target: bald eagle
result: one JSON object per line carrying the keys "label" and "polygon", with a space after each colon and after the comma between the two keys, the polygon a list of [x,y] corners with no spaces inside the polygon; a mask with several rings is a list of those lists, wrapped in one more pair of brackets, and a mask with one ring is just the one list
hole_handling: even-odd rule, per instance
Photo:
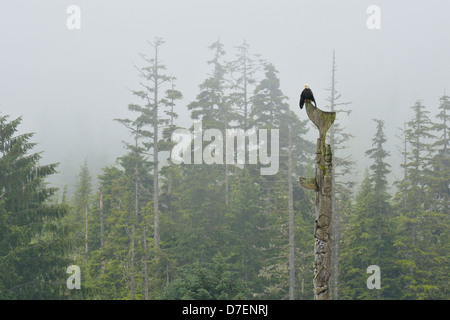
{"label": "bald eagle", "polygon": [[299,103],[300,109],[302,109],[305,102],[305,101],[309,100],[309,102],[314,102],[314,104],[317,108],[314,96],[311,89],[310,89],[308,85],[304,85],[305,89],[302,92],[300,97],[300,101]]}

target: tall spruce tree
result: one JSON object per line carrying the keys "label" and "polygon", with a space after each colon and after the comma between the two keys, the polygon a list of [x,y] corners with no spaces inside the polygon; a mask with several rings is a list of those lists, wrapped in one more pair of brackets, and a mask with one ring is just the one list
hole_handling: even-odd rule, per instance
{"label": "tall spruce tree", "polygon": [[169,118],[168,124],[163,130],[162,134],[163,138],[161,142],[161,151],[168,151],[169,153],[168,160],[167,158],[168,165],[161,169],[162,173],[166,178],[166,191],[162,191],[166,194],[166,205],[170,214],[171,211],[172,196],[173,184],[173,176],[176,175],[177,168],[172,163],[172,150],[175,144],[172,140],[172,134],[175,130],[179,128],[175,123],[175,119],[178,119],[178,114],[175,109],[176,105],[176,101],[182,99],[183,97],[182,93],[178,90],[175,89],[175,77],[171,77],[171,88],[166,91],[166,97],[162,102],[167,106],[167,110],[165,110],[168,120]]}
{"label": "tall spruce tree", "polygon": [[393,246],[395,231],[393,227],[393,221],[395,213],[391,204],[391,196],[389,193],[388,177],[391,171],[389,163],[386,161],[390,154],[385,148],[385,144],[387,140],[384,130],[384,121],[375,119],[376,127],[376,131],[375,136],[372,141],[373,148],[366,151],[366,154],[373,162],[370,167],[370,180],[373,187],[370,202],[371,217],[373,220],[373,242],[374,250],[373,254],[374,264],[379,266],[383,271],[383,286],[382,290],[377,290],[376,295],[378,299],[383,298],[394,298],[398,292],[398,287],[395,280],[397,272],[393,266],[396,255]]}
{"label": "tall spruce tree", "polygon": [[152,57],[150,58],[143,54],[141,54],[142,59],[149,65],[141,68],[136,67],[145,81],[141,83],[142,89],[134,91],[132,93],[143,100],[144,106],[134,104],[132,108],[136,111],[140,112],[144,119],[145,125],[150,127],[149,141],[143,143],[152,152],[153,156],[152,165],[153,163],[153,211],[154,217],[153,230],[154,246],[159,248],[160,244],[160,229],[159,222],[160,218],[159,197],[160,190],[159,185],[159,170],[160,136],[163,127],[167,125],[169,121],[167,117],[162,116],[162,109],[164,105],[164,98],[162,86],[172,78],[164,74],[166,67],[162,62],[159,55],[160,47],[165,43],[162,38],[156,37],[153,42],[149,42],[154,51]]}
{"label": "tall spruce tree", "polygon": [[429,173],[429,179],[428,183],[433,201],[433,211],[442,213],[447,217],[449,213],[450,199],[449,179],[450,173],[450,100],[450,96],[445,95],[440,98],[439,112],[436,116],[437,120],[433,125],[432,128],[436,134],[436,139],[433,145],[435,151],[431,161],[431,170]]}
{"label": "tall spruce tree", "polygon": [[[289,210],[287,182],[289,178],[284,170],[287,166],[286,157],[280,158],[278,172],[274,175],[261,176],[259,170],[262,165],[260,163],[253,174],[259,178],[258,182],[262,191],[261,197],[262,203],[261,214],[266,222],[265,229],[265,236],[269,241],[264,248],[259,249],[264,251],[263,262],[260,266],[259,275],[265,282],[257,296],[275,299],[281,299],[289,297],[289,230],[288,226],[289,220]],[[264,129],[273,134],[270,130],[279,130],[279,136],[278,147],[285,152],[288,146],[287,123],[289,112],[289,107],[286,96],[282,94],[278,72],[273,64],[267,62],[264,66],[265,77],[257,84],[252,98],[251,119],[251,123],[257,130]],[[268,143],[267,150],[273,152],[275,147]]]}
{"label": "tall spruce tree", "polygon": [[[182,210],[177,218],[181,225],[177,232],[178,238],[177,242],[183,251],[178,250],[174,256],[180,265],[190,264],[196,260],[203,262],[209,261],[214,256],[215,252],[224,246],[224,231],[225,207],[229,201],[229,193],[228,166],[224,161],[223,144],[219,146],[218,137],[213,135],[210,146],[217,142],[217,148],[211,148],[211,156],[215,159],[214,163],[207,163],[203,159],[194,159],[194,165],[184,164],[177,166],[180,170],[177,178],[179,183],[176,187],[176,192],[178,196],[177,203],[171,203]],[[199,139],[202,140],[204,129],[214,129],[219,135],[223,137],[233,118],[227,96],[227,86],[225,76],[227,70],[224,60],[225,51],[223,45],[220,41],[216,41],[209,48],[212,52],[213,58],[207,62],[213,67],[207,78],[199,86],[200,91],[197,95],[195,100],[188,104],[188,109],[191,113],[191,119],[201,122],[202,128]],[[203,157],[208,147],[203,150],[203,141],[200,152]]]}
{"label": "tall spruce tree", "polygon": [[142,203],[141,195],[149,190],[143,190],[142,179],[145,179],[149,165],[149,163],[144,155],[145,149],[142,143],[142,139],[152,136],[151,132],[144,129],[146,122],[146,110],[130,103],[129,110],[144,112],[134,120],[126,119],[115,119],[119,122],[126,126],[133,137],[133,143],[126,143],[126,148],[129,149],[129,153],[119,159],[120,163],[124,167],[126,174],[128,171],[133,180],[134,207],[133,214],[131,218],[131,244],[130,277],[130,297],[133,301],[135,297],[135,275],[137,231],[137,226],[141,224],[142,243],[144,247],[142,251],[143,255],[144,295],[147,300],[148,296],[147,249],[146,251],[147,236],[146,231],[148,227],[146,218],[142,223],[141,211]]}
{"label": "tall spruce tree", "polygon": [[[166,67],[162,62],[159,56],[160,47],[164,44],[163,39],[156,37],[153,42],[149,42],[154,51],[150,58],[141,53],[141,57],[147,65],[143,67],[136,67],[143,79],[140,83],[141,89],[132,91],[135,96],[142,100],[142,104],[133,103],[128,106],[129,110],[139,113],[135,120],[125,119],[116,119],[128,127],[134,138],[134,145],[128,144],[129,154],[121,159],[121,164],[127,173],[131,165],[133,169],[134,197],[134,223],[131,227],[132,239],[135,239],[136,228],[139,224],[142,248],[134,248],[135,240],[131,241],[132,267],[130,274],[134,274],[135,254],[139,251],[141,255],[142,265],[144,299],[149,299],[149,287],[150,283],[148,266],[150,262],[149,255],[151,250],[158,261],[160,253],[160,215],[161,211],[160,198],[160,162],[159,155],[161,151],[167,151],[171,146],[167,136],[167,130],[173,129],[173,119],[177,116],[174,110],[174,101],[181,98],[181,92],[174,90],[173,81],[174,77],[170,77],[164,74]],[[149,238],[148,231],[150,227],[149,216],[153,216],[152,235],[153,243],[151,247],[148,243]],[[153,168],[153,175],[151,179],[153,186],[149,187],[145,181],[149,180],[147,173],[149,163]],[[172,88],[167,90],[165,97],[163,85],[172,79]],[[153,192],[152,201],[142,199],[148,192]],[[152,155],[152,162],[148,161],[145,155]],[[134,288],[134,281],[132,276],[130,284],[130,288]],[[149,202],[153,205],[152,210],[148,206]],[[133,289],[130,297],[134,297]],[[163,110],[164,106],[169,110]]]}
{"label": "tall spruce tree", "polygon": [[437,259],[441,254],[434,251],[430,243],[430,232],[435,221],[429,196],[428,176],[431,168],[432,142],[435,137],[432,133],[432,123],[428,116],[429,112],[419,99],[411,109],[414,113],[412,119],[406,123],[405,137],[408,148],[406,152],[406,162],[403,166],[405,171],[405,177],[398,185],[398,191],[396,195],[396,207],[400,215],[398,219],[398,232],[395,242],[399,256],[396,262],[401,275],[399,280],[402,288],[401,299],[427,299],[433,296],[442,285],[433,275],[433,271],[440,267]]}
{"label": "tall spruce tree", "polygon": [[237,51],[235,60],[229,62],[229,66],[231,82],[230,87],[231,91],[230,96],[230,101],[235,107],[235,112],[239,114],[240,116],[238,120],[239,124],[242,129],[247,130],[250,126],[251,102],[251,95],[257,83],[256,74],[262,67],[262,63],[260,55],[251,54],[249,50],[250,46],[244,39],[242,44],[236,47]]}
{"label": "tall spruce tree", "polygon": [[[393,226],[394,212],[390,202],[387,177],[390,173],[390,165],[385,161],[389,155],[384,146],[387,140],[384,131],[384,121],[375,119],[376,125],[376,133],[372,141],[372,148],[366,151],[366,154],[372,161],[361,187],[360,191],[356,198],[355,211],[350,220],[350,227],[345,231],[345,236],[342,264],[342,298],[347,299],[395,299],[398,295],[398,286],[396,280],[398,276],[394,263],[397,256],[393,246],[395,231]],[[380,268],[382,275],[382,282],[381,289],[369,290],[365,285],[367,276],[366,269],[371,265],[376,265]]]}
{"label": "tall spruce tree", "polygon": [[[435,133],[436,138],[433,144],[434,153],[431,159],[431,165],[430,170],[427,176],[430,205],[430,213],[433,221],[430,223],[428,233],[429,244],[438,255],[439,265],[433,272],[437,283],[450,283],[449,263],[450,259],[450,239],[449,235],[450,227],[449,217],[450,213],[450,182],[449,184],[450,171],[450,97],[444,94],[440,99],[439,112],[436,116],[436,120],[432,127]],[[435,291],[433,298],[440,299],[448,299],[450,295],[449,286],[440,286],[440,290]]]}
{"label": "tall spruce tree", "polygon": [[227,96],[227,81],[226,79],[227,67],[224,61],[225,52],[223,44],[218,40],[208,47],[213,53],[213,58],[207,62],[212,66],[212,70],[206,79],[199,85],[200,91],[195,100],[188,105],[188,108],[191,112],[191,118],[194,120],[201,120],[203,128],[226,128],[232,120],[231,106],[230,105]]}
{"label": "tall spruce tree", "polygon": [[[78,176],[77,187],[74,194],[74,204],[76,212],[76,219],[79,224],[83,226],[80,230],[83,229],[84,239],[84,258],[86,265],[88,262],[89,244],[89,213],[91,209],[92,185],[89,169],[87,163],[86,159],[81,167]],[[81,220],[84,223],[80,224]]]}
{"label": "tall spruce tree", "polygon": [[[131,272],[131,259],[132,225],[136,223],[134,217],[135,204],[134,183],[134,166],[130,165],[126,173],[122,168],[112,166],[103,168],[102,173],[98,176],[103,195],[103,209],[105,217],[105,244],[101,258],[105,260],[104,273],[100,273],[100,267],[95,268],[91,268],[91,279],[97,279],[96,287],[100,289],[100,298],[105,299],[132,299],[131,292],[130,293],[132,284],[139,284],[141,278],[138,272]],[[135,298],[141,292],[135,286]],[[139,268],[139,263],[135,266]]]}
{"label": "tall spruce tree", "polygon": [[258,128],[272,129],[270,128],[281,128],[285,123],[288,113],[289,107],[287,101],[286,103],[287,97],[282,92],[280,86],[280,81],[278,77],[278,72],[273,64],[267,62],[264,66],[265,77],[259,82],[254,91],[254,94],[251,100],[252,104],[252,109],[250,114],[252,121],[250,123]]}
{"label": "tall spruce tree", "polygon": [[[300,175],[305,168],[308,159],[312,153],[312,144],[304,139],[306,131],[306,121],[301,121],[289,108],[287,97],[283,95],[277,70],[272,64],[266,63],[264,68],[265,76],[257,85],[252,98],[251,123],[256,129],[271,129],[279,130],[279,165],[278,172],[273,175],[261,176],[259,172],[253,172],[258,178],[261,190],[261,202],[262,206],[260,213],[266,222],[265,229],[265,236],[268,240],[267,247],[262,248],[264,253],[259,275],[265,282],[257,296],[275,299],[284,298],[294,299],[296,290],[295,285],[297,264],[295,256],[304,251],[305,247],[296,245],[294,234],[300,231],[295,222],[303,218],[310,206],[300,206],[298,202],[303,201],[308,202],[309,195],[303,193],[295,200],[294,195],[294,177]],[[302,208],[296,216],[296,208]],[[270,144],[268,149],[274,152]]]}
{"label": "tall spruce tree", "polygon": [[[194,120],[201,120],[203,129],[209,129],[209,128],[221,130],[224,135],[231,126],[233,121],[237,120],[237,116],[233,109],[227,90],[229,86],[226,76],[228,72],[228,67],[224,60],[225,52],[223,44],[218,40],[208,47],[213,51],[213,58],[207,62],[212,66],[212,71],[209,76],[200,86],[200,92],[197,96],[196,101],[191,102],[187,107],[191,112],[191,118]],[[216,169],[223,167],[224,174],[223,186],[224,184],[224,200],[225,204],[229,204],[229,181],[230,167],[226,160],[225,163]]]}
{"label": "tall spruce tree", "polygon": [[18,134],[18,127],[22,121],[21,117],[10,121],[8,116],[0,115],[0,271],[0,299],[61,299],[67,291],[65,280],[67,279],[66,269],[72,262],[67,258],[71,244],[71,239],[67,238],[68,230],[57,222],[69,212],[66,204],[49,204],[50,197],[58,190],[48,186],[45,179],[56,172],[57,164],[40,165],[41,153],[29,153],[37,144],[30,141],[33,133]]}
{"label": "tall spruce tree", "polygon": [[179,180],[181,173],[180,168],[172,162],[172,150],[175,144],[172,140],[172,133],[179,128],[175,121],[178,117],[177,106],[177,102],[183,98],[182,93],[176,89],[175,81],[176,77],[170,77],[171,87],[167,89],[165,97],[162,101],[166,108],[165,113],[168,120],[167,126],[163,128],[160,151],[168,152],[167,165],[161,169],[161,175],[165,178],[162,182],[161,189],[161,198],[160,207],[163,214],[161,224],[161,236],[165,239],[160,254],[160,263],[157,268],[159,273],[164,275],[161,285],[165,284],[168,285],[171,279],[171,275],[174,271],[175,261],[170,255],[176,248],[176,233],[175,224],[178,218],[177,211],[174,207],[174,200],[176,196],[176,185],[181,181]]}

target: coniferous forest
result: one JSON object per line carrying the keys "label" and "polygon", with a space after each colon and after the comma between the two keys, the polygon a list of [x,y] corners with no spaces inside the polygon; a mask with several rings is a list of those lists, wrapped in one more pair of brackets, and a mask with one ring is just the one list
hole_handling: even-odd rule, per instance
{"label": "coniferous forest", "polygon": [[[91,169],[88,156],[71,175],[75,178],[57,189],[48,178],[58,175],[60,163],[43,163],[44,153],[34,133],[22,130],[27,113],[17,117],[4,113],[0,104],[0,299],[141,300],[255,300],[310,300],[314,298],[313,285],[315,192],[301,187],[298,177],[314,175],[316,134],[305,113],[282,90],[283,79],[274,62],[253,50],[251,43],[243,40],[238,46],[228,46],[219,38],[205,48],[210,59],[204,62],[204,79],[198,84],[194,98],[187,101],[177,78],[177,70],[166,64],[163,49],[168,38],[156,37],[148,41],[145,54],[136,53],[136,62],[129,67],[135,71],[138,86],[129,89],[129,104],[123,106],[125,117],[106,119],[127,132],[122,138],[122,149],[114,161],[102,164],[100,171]],[[365,130],[372,138],[365,143],[363,162],[353,156],[352,141],[359,134],[345,120],[357,106],[343,100],[352,98],[351,93],[339,92],[338,78],[347,71],[337,68],[334,52],[325,62],[330,68],[330,81],[314,91],[317,96],[327,95],[327,105],[320,105],[321,110],[337,111],[337,119],[328,133],[334,160],[332,288],[333,299],[346,300],[449,300],[450,206],[450,97],[444,92],[435,101],[423,101],[420,94],[411,98],[407,113],[402,114],[404,126],[396,137],[386,135],[388,117],[373,119]],[[251,132],[267,133],[268,158],[278,152],[277,170],[269,174],[260,174],[273,163],[258,161],[251,163]],[[77,265],[81,273],[81,289],[67,289],[67,266]],[[379,266],[382,284],[376,289],[368,289],[368,266]],[[235,143],[242,138],[247,145],[243,163],[238,161],[241,150],[228,147],[229,138]],[[200,152],[195,133],[199,122],[202,128]],[[194,133],[183,137],[183,149],[175,132]],[[274,130],[278,130],[278,151],[273,143]],[[188,121],[180,121],[180,115],[188,115]],[[238,133],[231,139],[226,131]],[[392,154],[392,145],[398,149],[398,154]]]}

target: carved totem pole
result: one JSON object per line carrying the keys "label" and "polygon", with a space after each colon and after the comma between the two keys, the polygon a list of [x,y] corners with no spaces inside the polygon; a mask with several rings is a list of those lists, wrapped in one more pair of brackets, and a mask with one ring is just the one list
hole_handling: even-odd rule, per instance
{"label": "carved totem pole", "polygon": [[306,102],[305,105],[308,116],[318,129],[320,137],[317,141],[316,158],[316,171],[314,178],[299,178],[301,185],[306,188],[316,191],[316,207],[314,227],[315,244],[314,249],[314,300],[331,300],[331,270],[332,212],[332,191],[333,187],[332,178],[332,154],[330,145],[326,143],[326,135],[328,130],[333,123],[336,117],[336,112],[325,112],[313,106],[310,102]]}

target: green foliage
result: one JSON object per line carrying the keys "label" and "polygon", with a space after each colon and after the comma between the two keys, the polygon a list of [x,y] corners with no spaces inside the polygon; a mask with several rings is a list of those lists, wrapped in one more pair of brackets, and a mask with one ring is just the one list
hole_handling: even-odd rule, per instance
{"label": "green foliage", "polygon": [[194,120],[202,120],[203,128],[227,128],[232,120],[236,118],[226,92],[227,85],[225,76],[227,71],[227,67],[223,60],[225,53],[224,46],[220,41],[216,41],[208,48],[213,51],[213,58],[207,63],[212,65],[212,70],[208,78],[203,81],[199,86],[200,92],[197,96],[195,101],[191,102],[187,107],[191,112],[191,118]]}
{"label": "green foliage", "polygon": [[409,146],[405,155],[406,160],[403,166],[405,173],[404,179],[400,182],[395,204],[400,216],[397,220],[398,226],[398,234],[395,245],[398,251],[398,266],[400,274],[397,280],[403,289],[401,295],[401,299],[429,299],[433,297],[442,297],[449,275],[442,277],[442,268],[446,268],[443,263],[441,245],[436,243],[436,236],[444,232],[447,223],[445,214],[433,210],[430,194],[430,176],[435,175],[431,171],[433,150],[431,141],[436,138],[433,132],[433,125],[428,116],[428,112],[421,102],[417,101],[415,105],[411,108],[414,112],[413,117],[407,124],[405,131],[405,138]]}
{"label": "green foliage", "polygon": [[[279,165],[277,174],[264,176],[260,174],[261,164],[247,164],[243,166],[215,164],[176,165],[171,162],[170,152],[174,145],[170,135],[178,126],[176,122],[182,94],[175,87],[175,78],[166,76],[164,67],[157,58],[157,47],[164,42],[157,37],[152,45],[156,50],[153,58],[142,57],[147,65],[138,69],[143,79],[141,90],[131,91],[140,103],[130,103],[128,108],[136,117],[115,120],[128,129],[133,139],[125,144],[124,152],[113,165],[105,166],[94,184],[86,162],[80,169],[74,194],[69,195],[66,188],[60,203],[55,197],[56,190],[46,185],[45,178],[55,173],[56,164],[39,165],[40,154],[31,152],[35,144],[31,142],[32,134],[16,135],[21,120],[0,116],[0,299],[287,299],[289,295],[289,232],[291,191],[294,216],[295,294],[297,299],[312,299],[315,193],[300,186],[298,176],[313,176],[314,144],[307,139],[308,121],[297,116],[290,108],[288,99],[282,92],[279,74],[274,65],[250,54],[249,45],[245,42],[238,47],[233,61],[227,61],[224,46],[219,40],[211,45],[210,72],[199,86],[199,93],[187,107],[193,121],[202,120],[203,129],[251,129],[279,129]],[[366,155],[371,163],[355,197],[345,183],[349,181],[351,161],[338,153],[351,136],[334,124],[336,180],[337,204],[342,220],[339,247],[339,298],[344,299],[448,299],[449,267],[449,133],[449,97],[442,96],[435,123],[429,118],[427,108],[419,100],[412,108],[413,117],[407,122],[404,132],[404,175],[393,194],[389,184],[392,176],[383,120],[375,120],[376,131]],[[66,269],[71,263],[80,266],[82,274],[82,290],[69,290],[65,287]],[[370,290],[366,287],[367,267],[374,264],[381,268],[381,290]],[[334,107],[339,96],[333,86],[330,101]],[[170,81],[171,88],[163,92],[161,85]],[[168,161],[160,161],[155,152],[168,157]]]}
{"label": "green foliage", "polygon": [[[375,120],[377,128],[371,149],[367,150],[366,154],[371,158],[373,162],[366,174],[355,200],[354,214],[350,219],[348,227],[345,232],[341,255],[341,276],[340,280],[343,285],[340,296],[344,299],[394,299],[398,293],[397,271],[394,265],[397,253],[394,249],[394,240],[395,230],[392,225],[394,216],[387,187],[388,187],[387,177],[390,173],[389,164],[385,161],[389,154],[384,148],[386,140],[383,130],[384,124],[382,120]],[[366,270],[369,265],[378,265],[382,271],[382,285],[380,290],[368,290],[364,285],[367,278]]]}
{"label": "green foliage", "polygon": [[65,271],[70,262],[65,253],[71,249],[71,241],[66,236],[68,230],[57,222],[67,214],[68,210],[66,205],[49,204],[49,199],[57,190],[46,185],[45,179],[56,172],[57,164],[39,165],[39,161],[41,157],[39,153],[29,153],[36,144],[29,141],[33,135],[29,134],[16,135],[21,118],[10,121],[8,116],[0,115],[0,271],[0,299],[60,299],[65,288]]}
{"label": "green foliage", "polygon": [[231,92],[229,95],[229,100],[232,105],[235,106],[235,113],[239,115],[237,121],[244,130],[248,129],[250,125],[250,117],[252,105],[251,104],[251,94],[257,84],[256,74],[260,69],[262,65],[262,62],[259,55],[254,55],[249,52],[250,45],[245,40],[241,45],[237,47],[237,51],[235,60],[229,62],[228,66],[230,73],[231,82],[230,86]]}
{"label": "green foliage", "polygon": [[280,81],[277,76],[278,72],[272,63],[266,63],[264,66],[265,78],[255,87],[254,95],[251,99],[252,105],[252,110],[250,114],[252,120],[252,124],[259,128],[283,128],[288,113],[289,107],[286,101],[287,97],[284,96],[280,88]]}
{"label": "green foliage", "polygon": [[222,255],[218,254],[213,257],[212,262],[195,262],[185,267],[180,277],[168,285],[162,293],[162,299],[171,300],[225,300],[244,299],[248,297],[248,291],[245,283],[242,279],[236,278],[235,274],[229,271],[229,266]]}

